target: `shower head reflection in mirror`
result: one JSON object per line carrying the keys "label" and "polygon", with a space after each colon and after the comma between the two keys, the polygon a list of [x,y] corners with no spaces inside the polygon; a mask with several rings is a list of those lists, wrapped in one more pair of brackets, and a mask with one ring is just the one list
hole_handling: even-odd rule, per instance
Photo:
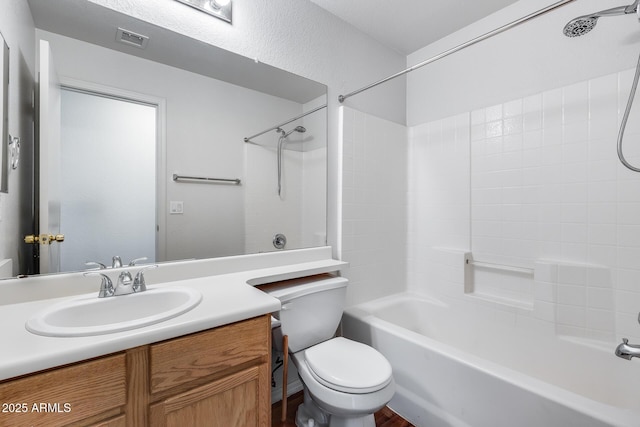
{"label": "shower head reflection in mirror", "polygon": [[302,126],[298,126],[287,132],[280,128],[276,129],[276,132],[282,133],[278,140],[277,157],[278,181],[278,196],[281,196],[282,185],[281,181],[282,177],[282,150],[287,138],[291,133],[296,132],[302,133],[306,132],[306,128]]}

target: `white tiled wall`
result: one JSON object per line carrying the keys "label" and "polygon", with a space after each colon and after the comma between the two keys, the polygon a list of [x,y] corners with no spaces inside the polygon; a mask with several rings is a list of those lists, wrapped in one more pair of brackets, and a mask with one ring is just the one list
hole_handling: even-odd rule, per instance
{"label": "white tiled wall", "polygon": [[406,285],[407,192],[406,187],[407,147],[406,127],[342,106],[343,137],[342,259],[350,263],[350,267],[344,274],[350,281],[347,304],[353,304],[404,290]]}
{"label": "white tiled wall", "polygon": [[[409,150],[410,156],[408,178],[409,200],[408,228],[409,266],[409,290],[420,290],[431,283],[444,291],[459,292],[459,287],[445,285],[453,283],[443,277],[433,280],[431,275],[434,271],[433,264],[441,265],[443,261],[441,255],[443,248],[468,249],[470,242],[470,228],[469,179],[470,161],[469,138],[469,113],[410,128],[409,139]],[[455,273],[449,269],[447,275]]]}
{"label": "white tiled wall", "polygon": [[[326,108],[303,117],[302,121],[308,135],[302,142],[303,154],[302,217],[301,247],[323,246],[327,244],[327,171],[328,159],[327,144],[328,140],[327,127],[327,112]],[[303,111],[309,111],[319,106],[327,104],[327,97],[324,95],[303,105]]]}
{"label": "white tiled wall", "polygon": [[[640,307],[640,176],[628,171],[617,161],[616,148],[617,131],[632,79],[632,71],[625,71],[546,91],[411,128],[409,159],[409,289],[416,292],[433,291],[469,303],[474,297],[463,293],[465,279],[474,281],[467,289],[490,300],[511,299],[515,304],[493,304],[496,310],[505,310],[515,313],[511,320],[541,327],[551,327],[556,333],[610,341],[626,336],[640,337],[637,317]],[[460,261],[459,271],[463,271],[462,254],[469,250],[474,260],[531,268],[536,274],[529,276],[469,267],[463,278],[452,269],[451,262],[442,263],[442,252]],[[626,132],[624,150],[630,162],[640,163],[640,111],[634,111]],[[483,299],[483,307],[493,307]]]}
{"label": "white tiled wall", "polygon": [[282,190],[279,196],[277,192],[277,143],[278,135],[273,132],[263,139],[271,138],[273,142],[269,145],[260,145],[246,144],[246,164],[244,184],[245,190],[245,252],[251,253],[275,251],[272,241],[275,234],[284,234],[287,239],[287,247],[301,247],[301,225],[303,174],[303,152],[284,149],[282,167]]}
{"label": "white tiled wall", "polygon": [[[282,186],[280,196],[277,191],[277,147],[280,134],[273,131],[254,138],[252,144],[244,144],[245,154],[244,202],[245,208],[245,253],[268,252],[278,250],[272,245],[273,237],[277,234],[284,234],[288,240],[285,249],[314,247],[326,245],[327,201],[327,118],[326,109],[321,109],[285,127],[286,132],[298,126],[302,126],[307,130],[303,133],[293,132],[287,138],[282,150]],[[303,111],[308,111],[326,103],[326,96],[321,96],[303,105]]]}
{"label": "white tiled wall", "polygon": [[[277,135],[270,134],[262,139],[274,139],[269,146],[267,142],[263,145],[246,144],[246,169],[244,182],[245,192],[245,249],[247,253],[276,251],[272,243],[274,235],[280,233],[286,235],[287,243],[285,249],[321,246],[326,245],[326,162],[327,150],[325,146],[308,151],[300,151],[283,148],[282,179],[281,195],[277,194]],[[308,127],[306,135],[312,135],[313,129]],[[296,141],[293,134],[291,140]]]}

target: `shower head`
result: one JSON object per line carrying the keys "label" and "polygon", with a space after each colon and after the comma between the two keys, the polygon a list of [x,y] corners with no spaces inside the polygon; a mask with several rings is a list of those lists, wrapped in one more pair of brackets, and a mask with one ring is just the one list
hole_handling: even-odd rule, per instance
{"label": "shower head", "polygon": [[621,6],[605,10],[591,14],[578,17],[568,22],[565,26],[563,30],[564,35],[568,37],[578,37],[587,33],[593,29],[597,23],[597,20],[601,17],[617,16],[635,13],[638,14],[638,6],[640,0],[635,0],[633,4],[625,6]]}
{"label": "shower head", "polygon": [[306,128],[305,128],[302,126],[298,126],[288,132],[285,133],[283,130],[281,130],[283,138],[285,138],[291,134],[291,133],[296,132],[302,133],[306,132]]}
{"label": "shower head", "polygon": [[564,35],[568,37],[578,37],[583,35],[587,33],[593,29],[597,23],[597,17],[580,17],[573,20],[566,24],[563,30]]}

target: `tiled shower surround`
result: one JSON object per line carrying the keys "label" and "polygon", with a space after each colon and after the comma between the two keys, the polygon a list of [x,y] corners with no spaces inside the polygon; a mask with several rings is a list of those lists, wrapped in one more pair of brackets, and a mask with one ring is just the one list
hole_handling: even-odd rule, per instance
{"label": "tiled shower surround", "polygon": [[342,193],[342,239],[341,258],[351,264],[345,275],[350,281],[347,304],[353,304],[398,292],[406,284],[407,258],[406,244],[407,228],[406,214],[407,208],[406,164],[407,160],[407,132],[406,127],[345,107],[341,111],[342,131],[343,186]]}
{"label": "tiled shower surround", "polygon": [[[407,178],[408,203],[397,202],[395,216],[407,215],[406,246],[397,241],[397,254],[407,250],[407,288],[410,293],[433,292],[455,308],[487,316],[505,324],[589,340],[609,346],[623,337],[640,342],[638,319],[640,304],[640,175],[626,170],[616,158],[616,136],[633,77],[632,69],[494,105],[409,128],[406,173],[397,165],[385,175]],[[624,151],[630,162],[640,165],[640,109],[634,108],[625,134]],[[367,253],[383,253],[363,244],[345,252],[345,259],[360,257]],[[465,260],[523,268],[513,271],[465,264]],[[381,160],[404,144],[396,139],[379,155]],[[375,126],[396,126],[368,120],[367,134],[377,135]],[[357,192],[345,191],[344,204],[348,205]],[[352,214],[344,222],[351,231]],[[392,190],[381,186],[381,197]],[[375,262],[369,275],[375,281]],[[351,158],[347,151],[344,162],[355,162]],[[405,191],[399,185],[395,190],[400,196]],[[344,230],[346,242],[352,241]],[[373,283],[375,289],[384,285]]]}
{"label": "tiled shower surround", "polygon": [[[410,290],[419,291],[424,289],[435,290],[464,304],[480,303],[482,310],[505,321],[554,330],[559,334],[605,341],[616,341],[622,336],[637,336],[640,299],[640,176],[625,169],[616,158],[616,135],[633,76],[629,70],[472,111],[458,116],[424,124],[410,130],[410,225]],[[639,120],[631,119],[626,130],[624,150],[629,160],[637,164],[640,159]],[[469,252],[472,260],[531,269],[531,274],[493,268],[469,266],[463,269],[465,252]],[[433,272],[439,272],[437,281],[432,279]]]}

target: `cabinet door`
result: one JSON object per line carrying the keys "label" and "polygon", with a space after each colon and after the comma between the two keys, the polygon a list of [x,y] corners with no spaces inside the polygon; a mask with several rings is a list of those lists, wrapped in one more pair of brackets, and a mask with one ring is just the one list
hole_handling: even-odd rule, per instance
{"label": "cabinet door", "polygon": [[157,401],[156,397],[163,398],[174,389],[186,386],[194,382],[213,375],[221,376],[230,371],[242,369],[249,364],[269,363],[270,347],[270,316],[262,316],[155,344],[150,345],[150,390],[153,396],[153,401]]}
{"label": "cabinet door", "polygon": [[189,391],[166,399],[150,407],[150,424],[154,426],[179,427],[188,426],[233,427],[241,427],[264,426],[269,425],[268,412],[261,410],[260,399],[260,370],[265,367],[256,366],[231,375]]}
{"label": "cabinet door", "polygon": [[109,356],[0,383],[0,399],[3,404],[12,404],[12,413],[0,413],[0,426],[41,426],[54,427],[77,423],[89,424],[93,420],[103,419],[123,412],[126,400],[125,354]]}

